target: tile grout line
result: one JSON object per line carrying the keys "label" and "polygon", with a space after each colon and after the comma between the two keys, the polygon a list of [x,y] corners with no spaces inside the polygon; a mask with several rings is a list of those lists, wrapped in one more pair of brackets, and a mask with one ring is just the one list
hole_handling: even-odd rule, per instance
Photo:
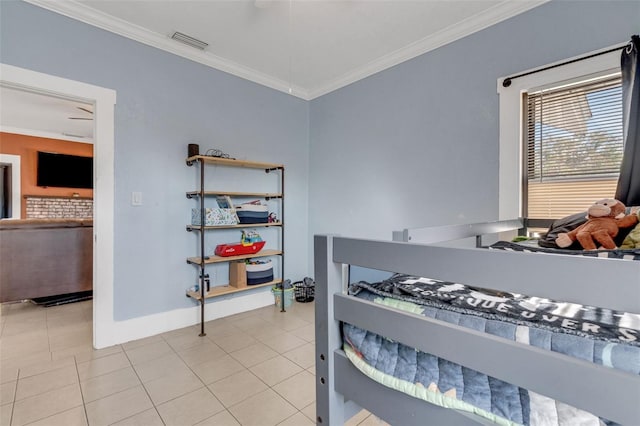
{"label": "tile grout line", "polygon": [[[155,403],[151,397],[148,391],[138,373],[135,368],[134,364],[130,359],[125,349],[123,347],[123,352],[136,376],[140,382],[140,384],[144,390],[152,405],[162,423],[162,424],[166,426],[166,424],[164,420],[159,412]],[[141,411],[123,419],[121,419],[113,423],[115,423],[135,416],[145,411]],[[174,349],[169,345],[172,350]]]}
{"label": "tile grout line", "polygon": [[[133,367],[133,365],[127,357],[127,359],[130,365],[125,367],[119,368],[99,374],[85,379],[84,381],[86,381],[98,378],[106,375],[111,374],[129,367]],[[114,353],[100,358],[91,359],[87,361],[80,363],[83,364],[88,363],[100,359],[106,358],[111,356],[118,355],[118,353]],[[71,356],[75,359],[75,354]],[[77,365],[76,363],[76,367],[77,369]],[[81,384],[82,380],[80,380]]]}
{"label": "tile grout line", "polygon": [[[16,380],[16,387],[13,400],[12,407],[12,411],[10,423],[10,426],[13,422],[13,417],[15,413],[15,407],[17,395],[17,389],[20,378],[21,380],[20,373],[22,372],[22,368],[18,368],[18,376]],[[76,407],[69,408],[70,409],[55,413],[48,416],[33,420],[24,426],[28,426],[30,424],[36,422],[41,421],[49,417],[59,414],[63,412],[68,411]],[[81,398],[83,398],[78,373],[76,360],[74,355],[74,364],[76,367],[76,374],[78,377],[78,386],[80,389]],[[27,378],[36,376],[42,374],[46,374],[51,371],[54,371],[65,367],[61,367],[52,370],[48,370],[32,376],[28,376]],[[47,392],[42,392],[35,395],[28,397],[23,398],[23,400],[30,398],[35,397]],[[52,358],[52,354],[53,353],[49,352],[49,357]],[[55,360],[51,359],[49,360],[53,362]],[[84,408],[84,402],[83,404]]]}
{"label": "tile grout line", "polygon": [[13,421],[13,417],[15,412],[15,405],[17,393],[18,381],[20,377],[20,368],[18,368],[18,369],[15,386],[14,390],[14,394],[12,399],[11,406],[12,410],[9,425],[12,425]]}
{"label": "tile grout line", "polygon": [[[244,370],[250,373],[267,386],[267,389],[263,393],[270,389],[273,392],[281,398],[288,404],[296,410],[291,416],[287,417],[277,424],[281,424],[283,422],[299,413],[306,418],[308,417],[283,395],[278,392],[274,387],[265,382],[252,371],[251,372],[251,367],[248,367],[241,363],[244,368]],[[282,380],[274,385],[275,386],[304,371],[307,371],[305,369],[294,361],[288,358],[281,352],[271,347],[258,339],[255,339],[260,343],[277,353],[278,356],[281,356],[291,362],[298,367],[302,368],[302,371],[295,374],[287,378]],[[233,405],[237,405],[256,395],[251,396],[246,398]],[[297,348],[303,346],[309,342],[305,342],[300,345],[286,352],[288,352]],[[238,423],[240,423],[238,419],[227,409],[227,410]],[[250,335],[244,330],[240,330],[244,333]],[[286,333],[290,333],[289,331],[282,329]],[[231,357],[231,352],[227,354]],[[271,324],[277,325],[275,322]],[[301,328],[307,325],[300,327]],[[271,359],[264,361],[265,362]],[[250,336],[254,338],[254,336]],[[255,365],[259,365],[259,363]],[[305,339],[300,339],[303,340]]]}
{"label": "tile grout line", "polygon": [[[219,401],[221,405],[224,409],[236,422],[242,426],[239,419],[218,399],[215,395],[196,373],[191,368],[188,364],[187,366],[198,378],[204,385],[204,386],[212,395],[215,399]],[[205,336],[209,341],[218,347],[224,352],[226,356],[230,356],[233,359],[237,361],[234,357],[232,357],[230,352],[228,352],[223,348],[215,343],[209,336]],[[241,364],[244,370],[248,371],[255,376],[255,374],[249,370],[249,368]],[[203,421],[213,417],[219,414],[219,412],[205,419],[201,421]],[[260,378],[256,376],[256,378],[265,384],[269,388],[268,384],[264,383]],[[184,363],[184,361],[178,352],[177,354]],[[244,401],[249,398],[245,398],[245,399],[237,403],[239,403]],[[241,332],[245,333],[243,330],[239,329]]]}
{"label": "tile grout line", "polygon": [[[168,353],[174,353],[187,368],[187,370],[196,376],[203,387],[219,402],[221,402],[204,382],[204,380],[194,371],[200,363],[195,364],[187,363],[181,354],[178,350],[179,349],[183,352],[196,347],[201,344],[200,342],[181,349],[179,341],[173,344],[169,343],[171,339],[162,333],[159,340],[168,345],[170,350]],[[249,336],[256,342],[253,344],[260,344],[274,352],[276,356],[280,356],[300,368],[300,372],[293,374],[291,377],[309,370],[295,361],[285,356],[283,352],[270,346],[263,341],[255,337],[251,332],[251,328],[245,329],[236,327],[238,332]],[[281,398],[289,405],[293,407],[295,411],[292,415],[282,420],[285,421],[300,412],[307,419],[303,412],[295,406],[286,398],[273,388],[289,378],[286,378],[271,386],[259,377],[250,369],[256,366],[247,366],[240,362],[243,371],[254,376],[257,380],[265,385],[267,389],[272,391]],[[290,348],[284,352],[289,352],[310,344],[314,345],[313,341],[309,341],[304,337],[294,334],[297,330],[314,324],[297,315],[290,315],[306,324],[290,330],[281,329],[282,333],[288,333],[301,340],[301,345]],[[134,364],[132,363],[127,351],[122,346],[119,352],[123,353],[134,373],[138,379],[162,423],[166,423],[160,414],[156,405],[153,401],[145,385],[142,381]],[[82,386],[79,375],[79,362],[77,358],[78,354],[73,353],[73,364],[76,369],[76,375],[81,393],[81,399],[85,415],[85,421],[89,421],[88,417],[87,404],[82,390]],[[284,325],[281,321],[271,321],[272,316],[265,314],[255,314],[257,315],[246,316],[242,318],[254,318],[259,319],[267,323],[271,326],[279,328]],[[236,349],[233,351],[229,351],[218,345],[212,336],[207,336],[207,342],[201,343],[211,343],[216,347],[220,349],[220,355],[229,356],[234,360],[239,361],[231,354],[246,348]],[[46,320],[47,340],[49,348],[48,357],[51,361],[53,355],[52,349],[52,342],[50,333],[53,329],[49,320],[50,315],[46,312],[45,316]],[[15,414],[15,406],[18,384],[21,379],[22,369],[19,368],[12,403],[11,423],[13,422]],[[221,404],[223,410],[207,418],[213,417],[224,412],[239,422],[239,421],[224,404]],[[110,371],[91,378],[92,379],[120,371],[128,367],[125,367]],[[163,404],[184,396],[184,394],[163,402]],[[5,317],[2,327],[3,332],[7,325],[7,320]],[[137,413],[117,421],[121,421],[138,415],[141,413]],[[118,352],[100,357],[101,358],[118,354]],[[249,397],[234,404],[236,405],[246,401]],[[95,361],[91,357],[87,362]],[[107,396],[113,395],[120,392],[116,392]],[[232,321],[228,325],[233,325]],[[206,349],[204,355],[206,358]]]}
{"label": "tile grout line", "polygon": [[[270,387],[271,390],[279,396],[285,401],[293,407],[299,412],[306,418],[308,418],[301,411],[301,409],[300,409],[296,406],[283,395],[278,392],[277,390],[272,387]],[[297,373],[282,381],[278,383],[279,384],[301,373],[307,371],[303,369],[301,372]],[[315,388],[314,391],[314,401],[316,400],[315,395]],[[315,380],[314,378],[314,382],[315,384]],[[294,412],[294,414],[292,416],[296,414]],[[306,405],[305,407],[302,408],[306,408]]]}
{"label": "tile grout line", "polygon": [[[50,331],[49,324],[49,317],[48,312],[45,308],[44,312],[45,318],[45,326],[47,333],[47,340],[50,354],[51,354],[53,353],[52,346]],[[52,354],[51,356],[53,359]],[[76,369],[77,371],[77,366]]]}
{"label": "tile grout line", "polygon": [[[285,397],[280,394],[267,383],[265,382],[252,371],[251,371],[250,367],[245,366],[245,365],[241,363],[239,364],[244,368],[242,369],[252,375],[266,386],[268,388],[264,392],[270,390],[283,399],[286,403],[290,405],[298,412],[300,411],[289,401]],[[238,423],[240,423],[239,419],[235,417],[229,409],[230,408],[241,403],[256,395],[249,396],[240,401],[237,402],[230,407],[226,407],[213,393],[209,388],[202,380],[192,368],[185,363],[191,372],[192,371],[204,386],[221,404],[224,408],[224,410],[228,412]],[[240,362],[236,358],[231,355],[232,352],[228,352],[223,348],[219,346],[208,336],[206,337],[209,341],[221,349],[226,355],[231,357],[238,362]],[[178,352],[171,346],[169,342],[167,342],[163,335],[162,337],[165,341],[174,351],[183,362],[184,361]],[[247,333],[243,329],[239,329],[242,333],[250,336],[255,339],[255,338]],[[270,348],[280,356],[282,356],[286,359],[289,359],[284,357],[281,353],[277,351],[272,348]],[[270,347],[257,339],[256,338],[256,342],[260,343],[268,347]],[[289,361],[301,367],[293,361],[289,360]],[[247,347],[240,349],[236,350],[238,351],[246,348]],[[289,418],[290,417],[286,417],[283,421]],[[293,413],[292,416],[296,414],[297,413]],[[219,379],[224,380],[225,378]],[[218,414],[214,414],[214,416],[216,415]],[[280,383],[283,381],[279,382]],[[174,398],[175,399],[178,397]]]}
{"label": "tile grout line", "polygon": [[[224,409],[224,411],[228,412],[234,419],[240,423],[239,421],[208,387],[200,377],[193,369],[192,366],[186,363],[180,354],[166,339],[164,335],[161,335],[161,337],[164,341],[185,365],[198,379],[202,383],[204,388],[219,402]],[[242,366],[244,371],[246,371],[254,376],[266,386],[268,391],[270,389],[273,390],[270,386],[252,372],[250,368],[240,363]],[[210,342],[220,349],[224,352],[226,356],[230,356],[238,362],[240,362],[231,355],[232,352],[228,352],[223,348],[215,343],[209,336],[203,336]],[[185,395],[181,395],[164,402],[163,404],[179,398]],[[234,406],[250,398],[249,396],[241,401],[238,401]],[[184,349],[184,350],[188,350],[199,345],[194,345]],[[213,417],[220,413],[217,413],[207,418]],[[246,334],[245,330],[239,330],[243,333]],[[219,380],[225,380],[223,378]],[[243,348],[238,350],[245,349]],[[207,419],[203,419],[203,421]]]}
{"label": "tile grout line", "polygon": [[[66,410],[56,412],[47,416],[35,419],[23,425],[23,426],[27,426],[33,423],[37,422],[42,421],[48,418],[71,410],[75,408],[77,408],[77,405],[76,407],[72,407]],[[15,412],[15,400],[16,396],[14,396],[14,402],[12,405],[12,412],[11,419],[9,424],[12,425],[14,419],[13,419]],[[30,399],[28,398],[36,397],[42,394],[38,394],[27,398],[23,398],[23,400]],[[17,392],[17,386],[18,380],[16,380],[16,394]],[[19,379],[20,368],[18,371],[18,377]],[[82,397],[82,394],[80,390],[81,395]],[[80,387],[79,382],[78,385]]]}
{"label": "tile grout line", "polygon": [[[87,405],[97,401],[129,390],[137,386],[137,385],[131,387],[113,392],[100,397],[100,398],[90,401],[86,402],[85,405]],[[114,370],[108,373],[85,380],[85,382],[93,379],[98,378],[127,369],[130,367],[125,367],[120,369]],[[81,387],[81,391],[82,389],[82,385],[80,385]]]}
{"label": "tile grout line", "polygon": [[7,321],[7,319],[6,315],[1,312],[3,311],[0,311],[0,322],[1,320],[0,329],[0,339],[2,338],[4,333],[4,329],[6,325]]}
{"label": "tile grout line", "polygon": [[[165,342],[172,350],[178,358],[182,361],[192,374],[194,374],[203,385],[204,389],[206,389],[220,404],[223,408],[223,410],[230,414],[238,423],[240,423],[238,420],[209,388],[208,386],[193,369],[192,366],[188,365],[184,360],[180,354],[166,339],[164,335],[161,335],[161,337]],[[226,356],[231,356],[225,350],[216,344],[207,336],[202,336],[206,339],[224,352]],[[187,394],[177,396],[163,403],[163,404],[175,400]],[[210,418],[215,416],[222,412],[221,410],[220,412],[215,414],[200,421],[199,423]],[[188,348],[183,349],[186,350],[190,349],[198,345],[195,345]],[[155,408],[155,403],[152,402]]]}
{"label": "tile grout line", "polygon": [[292,416],[287,417],[275,425],[277,426],[281,424],[291,418],[297,415],[297,414],[301,414],[305,419],[307,419],[307,415],[306,417],[300,410],[298,410],[291,415]]}
{"label": "tile grout line", "polygon": [[85,415],[85,419],[87,423],[87,425],[89,425],[89,421],[88,416],[86,405],[83,392],[82,390],[82,386],[79,375],[78,364],[75,355],[73,357],[74,359],[74,363],[76,371],[76,375],[78,379],[78,385],[80,389],[80,394],[82,402],[82,407]]}

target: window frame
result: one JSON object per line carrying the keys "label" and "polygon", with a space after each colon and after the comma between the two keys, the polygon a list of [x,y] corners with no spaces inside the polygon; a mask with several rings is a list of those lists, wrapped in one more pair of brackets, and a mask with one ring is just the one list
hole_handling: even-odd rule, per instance
{"label": "window frame", "polygon": [[[524,108],[525,94],[530,91],[542,90],[593,78],[601,78],[608,75],[620,72],[620,51],[618,50],[592,57],[513,79],[509,87],[503,87],[502,81],[509,76],[500,77],[497,81],[497,90],[499,97],[499,206],[498,212],[499,220],[507,220],[523,216],[523,188],[526,184],[524,169],[524,140],[526,133],[526,125],[523,120],[525,112]],[[542,68],[558,65],[588,55],[596,54],[609,50],[615,46],[608,47],[518,73],[522,74]]]}

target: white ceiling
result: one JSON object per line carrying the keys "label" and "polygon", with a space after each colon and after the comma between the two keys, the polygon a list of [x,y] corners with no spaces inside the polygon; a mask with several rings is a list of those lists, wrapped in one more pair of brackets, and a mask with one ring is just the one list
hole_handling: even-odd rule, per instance
{"label": "white ceiling", "polygon": [[[305,99],[312,99],[394,65],[458,39],[539,5],[548,0],[372,0],[350,1],[308,0],[151,0],[145,1],[101,0],[97,1],[77,0],[25,0],[40,6],[247,79]],[[169,38],[176,30],[210,44],[202,52]]]}
{"label": "white ceiling", "polygon": [[[31,3],[263,85],[308,100],[315,98],[540,5],[549,0],[371,0],[349,1],[309,0],[98,0],[24,0]],[[93,108],[77,102],[6,88],[0,88],[1,109],[0,120],[1,130],[91,143],[93,131],[93,120],[70,120],[69,117],[89,117],[77,107]],[[169,38],[176,30],[206,42],[208,46],[203,52]]]}
{"label": "white ceiling", "polygon": [[93,134],[94,124],[90,113],[80,108],[92,111],[94,106],[80,102],[31,92],[20,89],[0,86],[0,130],[4,132],[90,143],[93,141]]}

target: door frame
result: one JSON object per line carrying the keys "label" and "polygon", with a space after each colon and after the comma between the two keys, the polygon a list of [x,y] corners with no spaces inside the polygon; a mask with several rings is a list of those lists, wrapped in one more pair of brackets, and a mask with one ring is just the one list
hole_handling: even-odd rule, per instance
{"label": "door frame", "polygon": [[114,207],[115,203],[114,168],[114,112],[117,93],[113,90],[46,74],[10,65],[0,63],[0,85],[11,88],[77,100],[94,105],[94,186],[93,233],[93,346],[97,349],[107,347],[118,343],[114,318]]}

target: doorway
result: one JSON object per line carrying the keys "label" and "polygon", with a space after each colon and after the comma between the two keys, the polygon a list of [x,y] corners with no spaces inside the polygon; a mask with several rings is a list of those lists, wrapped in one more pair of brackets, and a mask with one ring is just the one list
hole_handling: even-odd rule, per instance
{"label": "doorway", "polygon": [[117,94],[112,90],[0,63],[0,85],[9,88],[74,100],[94,106],[93,128],[94,140],[93,156],[94,162],[93,259],[93,345],[97,350],[118,343],[115,333],[115,323],[113,319],[113,289],[114,205],[114,108]]}
{"label": "doorway", "polygon": [[0,154],[0,185],[2,194],[0,198],[0,219],[16,219],[20,218],[20,210],[18,207],[21,201],[21,193],[20,174],[21,166],[20,157],[14,155]]}

